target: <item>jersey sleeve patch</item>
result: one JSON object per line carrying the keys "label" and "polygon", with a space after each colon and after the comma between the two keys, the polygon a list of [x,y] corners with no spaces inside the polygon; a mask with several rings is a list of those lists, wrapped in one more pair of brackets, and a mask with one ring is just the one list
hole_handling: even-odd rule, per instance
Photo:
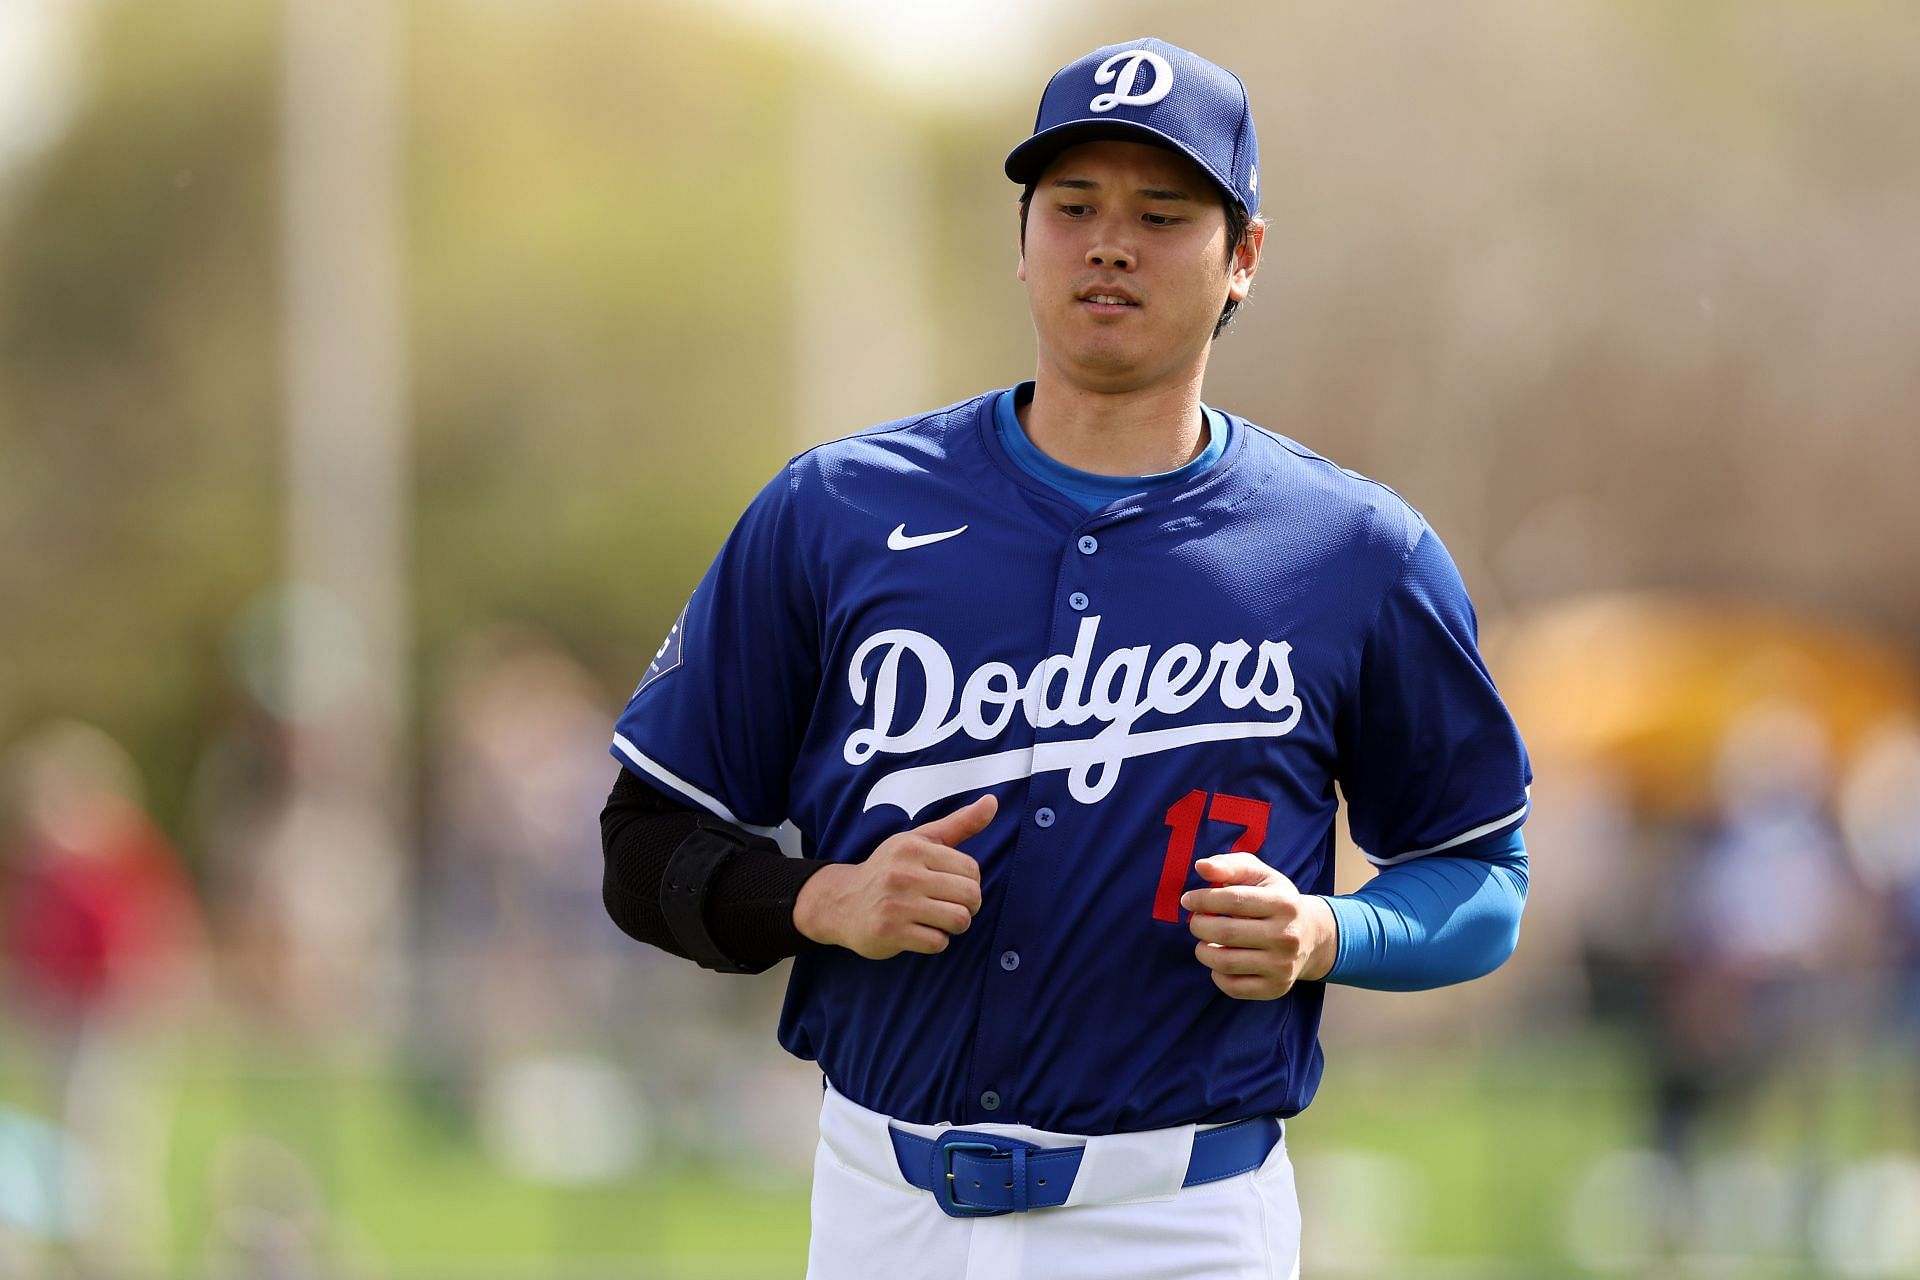
{"label": "jersey sleeve patch", "polygon": [[684,640],[688,614],[692,603],[691,598],[674,623],[630,697],[636,697],[651,684],[663,676],[677,669],[681,664],[684,652]]}
{"label": "jersey sleeve patch", "polygon": [[794,494],[790,468],[783,468],[751,501],[693,591],[615,724],[617,732],[649,759],[670,764],[673,773],[723,801],[743,824],[776,825],[790,813],[789,783],[819,685],[818,621],[793,512]]}

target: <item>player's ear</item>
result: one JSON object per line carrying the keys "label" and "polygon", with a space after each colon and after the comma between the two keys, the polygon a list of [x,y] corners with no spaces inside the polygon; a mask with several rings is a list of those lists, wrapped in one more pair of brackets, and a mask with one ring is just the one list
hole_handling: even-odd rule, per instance
{"label": "player's ear", "polygon": [[1230,274],[1229,298],[1237,302],[1244,301],[1250,292],[1252,279],[1259,265],[1265,226],[1264,221],[1256,216],[1248,224],[1240,242],[1235,248]]}
{"label": "player's ear", "polygon": [[1027,209],[1025,203],[1021,202],[1016,208],[1016,215],[1018,220],[1017,261],[1016,277],[1020,282],[1025,282],[1024,241],[1024,235]]}

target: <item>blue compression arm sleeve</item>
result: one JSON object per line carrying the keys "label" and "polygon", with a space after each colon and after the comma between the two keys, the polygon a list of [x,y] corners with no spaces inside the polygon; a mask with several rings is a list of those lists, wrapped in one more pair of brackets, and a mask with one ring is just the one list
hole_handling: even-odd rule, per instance
{"label": "blue compression arm sleeve", "polygon": [[1384,868],[1356,893],[1327,897],[1338,926],[1337,958],[1325,981],[1379,990],[1414,991],[1463,982],[1491,972],[1509,957],[1515,946],[1528,886],[1527,854],[1517,831],[1495,837],[1488,846],[1467,856],[1427,856]]}

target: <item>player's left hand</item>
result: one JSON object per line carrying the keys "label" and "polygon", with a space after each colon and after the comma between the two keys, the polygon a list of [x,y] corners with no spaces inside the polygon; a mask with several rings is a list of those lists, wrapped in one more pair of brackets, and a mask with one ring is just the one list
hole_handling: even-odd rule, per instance
{"label": "player's left hand", "polygon": [[1189,926],[1197,940],[1196,957],[1212,971],[1213,983],[1230,998],[1271,1001],[1285,995],[1296,982],[1322,979],[1331,969],[1337,948],[1337,926],[1331,909],[1321,896],[1301,893],[1289,878],[1260,861],[1254,854],[1238,852],[1200,859],[1194,866],[1211,887],[1184,893],[1180,904],[1191,912]]}

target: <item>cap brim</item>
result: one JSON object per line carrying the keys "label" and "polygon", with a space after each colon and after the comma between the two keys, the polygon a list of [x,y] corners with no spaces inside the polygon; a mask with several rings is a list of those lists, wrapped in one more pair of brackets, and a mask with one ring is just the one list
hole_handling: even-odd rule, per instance
{"label": "cap brim", "polygon": [[1242,204],[1240,196],[1205,160],[1180,141],[1145,124],[1126,120],[1081,120],[1068,121],[1033,135],[1009,152],[1003,169],[1010,180],[1023,185],[1034,183],[1059,153],[1069,147],[1090,141],[1107,140],[1135,141],[1159,146],[1179,152],[1198,166],[1234,204]]}

